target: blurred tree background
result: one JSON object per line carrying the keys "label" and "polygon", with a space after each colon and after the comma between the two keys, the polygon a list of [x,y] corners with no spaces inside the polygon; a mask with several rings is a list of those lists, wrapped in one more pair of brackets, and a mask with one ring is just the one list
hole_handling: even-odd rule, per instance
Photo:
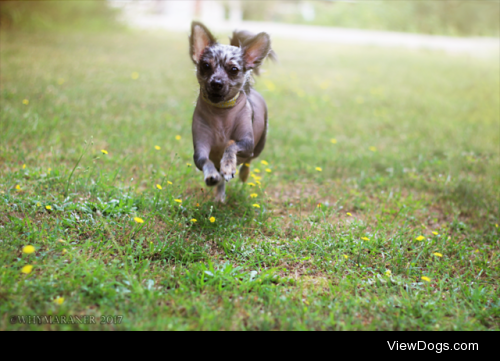
{"label": "blurred tree background", "polygon": [[28,1],[24,0],[12,1],[0,0],[0,24],[2,29],[15,28],[26,30],[48,29],[55,30],[81,30],[100,31],[106,29],[122,27],[116,19],[119,10],[109,7],[107,1],[103,0],[81,1],[69,0],[57,1],[35,0]]}
{"label": "blurred tree background", "polygon": [[419,0],[407,1],[381,0],[349,1],[319,1],[242,1],[243,16],[246,20],[269,21],[352,28],[394,31],[457,36],[500,36],[500,2],[496,0],[491,1],[475,0],[458,1],[454,0]]}
{"label": "blurred tree background", "polygon": [[[312,1],[302,0],[258,1],[246,0],[240,2],[244,20],[265,21],[365,29],[457,36],[500,36],[500,0],[418,0],[408,1],[380,0],[346,1],[320,0]],[[116,19],[119,10],[109,6],[109,2],[104,0],[80,1],[69,0],[63,1],[8,1],[0,0],[0,20],[2,28],[38,29],[43,28],[52,29],[56,28],[98,30],[120,27]],[[228,7],[228,2],[234,0],[218,1]]]}

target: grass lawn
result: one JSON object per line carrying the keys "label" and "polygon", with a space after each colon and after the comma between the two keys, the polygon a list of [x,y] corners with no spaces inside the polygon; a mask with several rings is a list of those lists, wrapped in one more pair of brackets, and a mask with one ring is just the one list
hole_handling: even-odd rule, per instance
{"label": "grass lawn", "polygon": [[[28,33],[1,31],[0,200],[0,330],[37,329],[300,330],[500,330],[499,176],[499,59],[447,55],[434,52],[345,46],[274,39],[279,64],[268,63],[256,86],[268,103],[270,118],[268,141],[262,156],[253,163],[250,183],[229,182],[226,205],[215,204],[213,190],[206,187],[192,160],[191,119],[198,91],[186,35],[135,33]],[[59,325],[10,324],[13,315],[95,315],[97,324]],[[120,323],[100,324],[100,316],[123,316]],[[26,245],[34,246],[34,253],[22,253]]]}

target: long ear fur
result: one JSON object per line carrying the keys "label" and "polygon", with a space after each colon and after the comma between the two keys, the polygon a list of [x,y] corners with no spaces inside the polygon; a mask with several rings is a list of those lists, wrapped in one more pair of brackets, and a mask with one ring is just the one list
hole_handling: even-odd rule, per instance
{"label": "long ear fur", "polygon": [[210,32],[201,22],[193,21],[191,25],[191,34],[189,37],[190,51],[190,55],[194,63],[197,64],[199,61],[206,47],[210,46],[216,43],[216,39]]}
{"label": "long ear fur", "polygon": [[230,39],[230,45],[242,48],[245,54],[245,60],[247,63],[247,67],[253,69],[253,74],[259,75],[259,68],[262,62],[266,57],[276,62],[277,58],[276,53],[270,48],[270,38],[268,34],[264,33],[254,34],[249,31],[243,30],[238,31],[236,29]]}

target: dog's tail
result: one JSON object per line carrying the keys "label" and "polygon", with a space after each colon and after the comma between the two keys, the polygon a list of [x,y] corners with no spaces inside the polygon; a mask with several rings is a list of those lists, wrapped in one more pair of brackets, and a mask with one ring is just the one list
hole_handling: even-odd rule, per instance
{"label": "dog's tail", "polygon": [[[230,45],[238,47],[243,47],[257,35],[247,30],[235,30],[230,40]],[[278,60],[275,52],[271,48],[265,57],[275,62]],[[253,71],[253,74],[259,75],[259,68],[255,68]]]}

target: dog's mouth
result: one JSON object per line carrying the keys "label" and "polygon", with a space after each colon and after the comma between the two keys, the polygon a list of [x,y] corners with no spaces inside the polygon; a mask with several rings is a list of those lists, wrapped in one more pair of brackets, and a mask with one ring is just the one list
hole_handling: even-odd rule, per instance
{"label": "dog's mouth", "polygon": [[223,94],[217,93],[213,93],[207,92],[207,97],[211,102],[216,103],[222,102],[224,99],[225,98]]}

